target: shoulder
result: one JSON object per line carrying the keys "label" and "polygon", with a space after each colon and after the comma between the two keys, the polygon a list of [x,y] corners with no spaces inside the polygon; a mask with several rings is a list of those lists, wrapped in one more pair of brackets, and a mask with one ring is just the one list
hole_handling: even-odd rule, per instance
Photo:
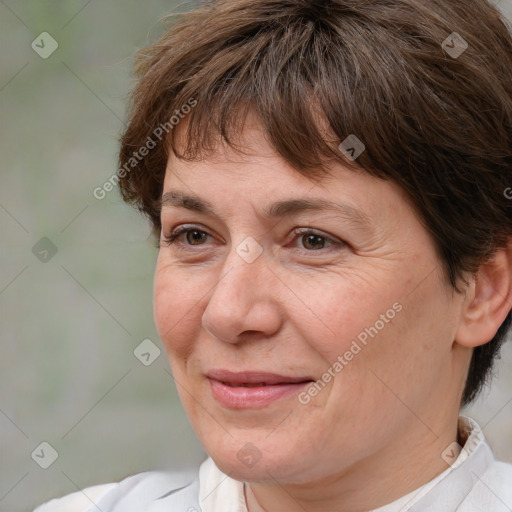
{"label": "shoulder", "polygon": [[157,471],[149,471],[130,476],[118,482],[104,484],[88,487],[60,498],[53,499],[37,507],[33,512],[100,512],[108,512],[118,510],[119,505],[129,502],[130,505],[145,506],[165,495],[170,495],[183,489],[192,483],[197,474],[192,471],[177,472]]}
{"label": "shoulder", "polygon": [[495,489],[499,496],[505,498],[508,506],[512,508],[512,464],[498,461],[495,461],[487,470],[482,479],[483,480]]}
{"label": "shoulder", "polygon": [[487,512],[491,510],[494,512],[507,512],[512,510],[512,464],[497,461],[493,461],[488,467],[481,477],[475,478],[474,485],[460,509],[460,512]]}
{"label": "shoulder", "polygon": [[87,511],[91,506],[95,502],[102,498],[107,493],[115,487],[116,483],[109,483],[107,484],[97,485],[83,489],[82,491],[77,491],[60,498],[53,499],[37,507],[33,512],[56,512]]}

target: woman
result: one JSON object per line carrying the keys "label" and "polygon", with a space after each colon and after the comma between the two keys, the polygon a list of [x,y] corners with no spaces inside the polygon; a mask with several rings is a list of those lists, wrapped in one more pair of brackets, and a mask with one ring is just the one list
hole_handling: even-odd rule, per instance
{"label": "woman", "polygon": [[118,483],[97,486],[43,505],[37,511],[137,511],[352,512],[512,510],[512,466],[495,460],[478,425],[458,412],[478,395],[510,325],[512,297],[512,202],[507,192],[512,183],[512,38],[498,12],[483,0],[369,2],[358,0],[309,1],[305,0],[219,0],[184,15],[158,42],[140,52],[130,121],[122,138],[118,176],[122,196],[149,217],[160,245],[154,284],[154,316],[186,413],[209,456],[196,474],[151,472],[134,475]]}

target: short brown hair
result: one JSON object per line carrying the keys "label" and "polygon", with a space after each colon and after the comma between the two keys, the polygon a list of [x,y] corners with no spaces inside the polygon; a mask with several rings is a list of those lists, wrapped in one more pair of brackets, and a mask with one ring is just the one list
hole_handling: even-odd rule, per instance
{"label": "short brown hair", "polygon": [[[356,165],[376,177],[394,181],[406,191],[433,240],[449,282],[457,291],[459,279],[476,272],[512,236],[512,202],[503,192],[512,185],[512,39],[506,22],[497,10],[484,0],[382,0],[220,0],[209,2],[182,16],[159,41],[139,52],[136,65],[138,81],[133,93],[129,122],[121,139],[119,185],[124,200],[137,206],[151,221],[157,236],[160,230],[160,200],[169,151],[184,159],[201,159],[214,149],[219,136],[238,150],[236,138],[248,109],[257,114],[269,140],[278,153],[300,173],[316,181],[326,172],[324,164],[332,160],[355,166],[338,148],[338,144],[353,133],[367,146]],[[511,312],[490,342],[474,350],[462,401],[464,405],[473,400],[483,385],[511,323]],[[187,113],[186,143],[178,145],[172,120]],[[155,145],[141,157],[137,152],[151,140]]]}

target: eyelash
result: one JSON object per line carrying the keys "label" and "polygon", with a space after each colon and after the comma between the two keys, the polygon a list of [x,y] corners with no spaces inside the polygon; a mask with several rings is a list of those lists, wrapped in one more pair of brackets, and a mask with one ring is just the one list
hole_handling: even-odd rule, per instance
{"label": "eyelash", "polygon": [[[299,252],[308,254],[317,253],[336,246],[345,246],[348,244],[330,237],[320,232],[315,231],[310,228],[303,228],[295,231],[296,236],[294,241],[305,235],[314,235],[325,240],[331,244],[331,247],[314,250],[303,249],[299,249]],[[162,237],[161,243],[166,246],[170,246],[178,244],[188,247],[195,247],[192,245],[186,244],[176,241],[180,236],[191,231],[195,231],[211,236],[205,231],[193,226],[183,226],[178,228],[177,228],[167,237]]]}

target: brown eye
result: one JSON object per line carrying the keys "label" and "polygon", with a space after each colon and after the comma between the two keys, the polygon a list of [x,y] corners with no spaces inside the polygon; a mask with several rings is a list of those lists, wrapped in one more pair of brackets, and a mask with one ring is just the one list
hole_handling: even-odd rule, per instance
{"label": "brown eye", "polygon": [[310,250],[314,250],[323,249],[326,241],[325,237],[315,234],[306,234],[301,237],[303,248]]}
{"label": "brown eye", "polygon": [[201,245],[201,243],[208,235],[208,234],[202,231],[197,230],[193,229],[195,230],[188,230],[186,231],[186,235],[185,237],[187,242],[191,245]]}
{"label": "brown eye", "polygon": [[185,248],[187,247],[204,245],[206,238],[211,236],[207,232],[193,227],[189,227],[181,226],[173,231],[168,237],[162,237],[161,244],[167,246],[176,245],[180,248]]}
{"label": "brown eye", "polygon": [[333,238],[321,232],[318,232],[309,228],[303,228],[294,232],[296,233],[295,243],[300,240],[300,244],[299,249],[303,252],[310,252],[319,251],[323,249],[329,249],[334,246],[344,245],[342,241]]}

